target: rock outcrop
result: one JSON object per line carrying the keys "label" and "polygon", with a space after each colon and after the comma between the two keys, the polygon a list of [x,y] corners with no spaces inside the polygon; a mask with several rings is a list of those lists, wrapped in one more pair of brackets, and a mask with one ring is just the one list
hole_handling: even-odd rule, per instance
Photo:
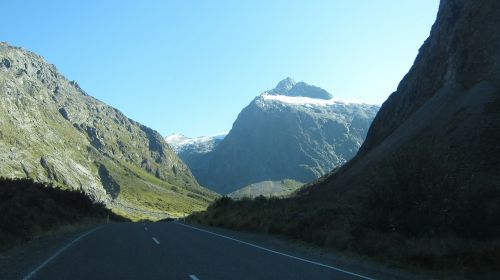
{"label": "rock outcrop", "polygon": [[[11,177],[29,177],[41,182],[50,182],[62,187],[82,190],[95,201],[100,201],[119,211],[119,205],[126,205],[137,209],[161,211],[162,207],[158,202],[162,197],[172,195],[171,186],[184,189],[186,194],[192,192],[211,194],[199,186],[188,168],[176,155],[157,132],[128,118],[116,109],[109,106],[85,93],[76,82],[65,79],[54,66],[48,64],[41,56],[0,42],[0,176]],[[147,198],[136,198],[139,193],[147,191],[151,188],[155,194]],[[206,201],[192,202],[202,208]],[[194,199],[185,197],[188,202]]]}
{"label": "rock outcrop", "polygon": [[[441,2],[437,18],[430,35],[421,48],[414,64],[397,89],[382,106],[369,130],[366,141],[355,158],[342,167],[304,191],[311,199],[339,197],[353,204],[362,203],[376,224],[391,227],[395,230],[407,230],[404,225],[410,219],[420,227],[419,231],[426,232],[453,231],[475,235],[479,232],[491,234],[498,231],[498,216],[500,212],[500,94],[500,35],[497,31],[500,26],[500,1],[447,0]],[[398,206],[398,211],[390,210]]]}

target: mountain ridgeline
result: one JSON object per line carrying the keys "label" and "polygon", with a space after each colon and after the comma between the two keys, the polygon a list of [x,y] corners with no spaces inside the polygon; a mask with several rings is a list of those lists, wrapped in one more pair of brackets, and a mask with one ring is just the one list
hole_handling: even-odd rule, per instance
{"label": "mountain ridgeline", "polygon": [[240,113],[228,135],[210,151],[196,156],[195,161],[189,153],[179,153],[189,166],[200,184],[222,194],[227,194],[249,185],[264,182],[278,182],[289,179],[304,183],[314,180],[335,168],[343,164],[354,156],[363,142],[369,127],[379,107],[375,105],[349,103],[334,100],[331,94],[320,88],[301,82],[297,83],[288,78],[279,83],[276,88],[265,92],[258,96]]}
{"label": "mountain ridgeline", "polygon": [[465,278],[484,279],[498,279],[500,252],[500,35],[500,0],[442,0],[436,20],[411,69],[381,108],[370,127],[366,140],[355,157],[344,165],[301,190],[296,197],[290,199],[245,201],[235,202],[225,198],[212,205],[206,213],[197,215],[192,218],[206,224],[286,235],[323,246],[331,246],[341,250],[352,251],[402,264],[409,264],[436,270],[451,270]]}
{"label": "mountain ridgeline", "polygon": [[39,182],[50,182],[59,187],[84,191],[92,200],[104,203],[118,213],[135,218],[160,218],[169,215],[179,215],[204,208],[215,197],[213,193],[199,186],[189,169],[177,156],[157,132],[128,118],[117,110],[90,96],[74,81],[69,81],[59,74],[55,66],[47,63],[41,56],[0,42],[0,175],[12,178],[31,178]]}

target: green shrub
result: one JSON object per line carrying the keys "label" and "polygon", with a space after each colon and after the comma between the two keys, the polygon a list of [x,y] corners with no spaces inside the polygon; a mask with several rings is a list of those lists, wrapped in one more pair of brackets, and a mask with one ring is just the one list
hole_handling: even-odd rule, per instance
{"label": "green shrub", "polygon": [[31,179],[10,179],[0,178],[0,222],[0,249],[5,249],[17,243],[24,242],[30,239],[34,236],[57,228],[64,225],[77,224],[85,220],[89,220],[104,221],[108,216],[112,219],[121,221],[125,219],[114,214],[102,204],[93,203],[86,195],[78,191],[63,190],[50,185],[35,182]]}

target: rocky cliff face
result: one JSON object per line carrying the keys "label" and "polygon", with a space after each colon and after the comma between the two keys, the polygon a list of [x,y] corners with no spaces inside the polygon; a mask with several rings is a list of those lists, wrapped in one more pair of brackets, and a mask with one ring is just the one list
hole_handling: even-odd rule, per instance
{"label": "rocky cliff face", "polygon": [[208,164],[209,155],[223,140],[228,133],[215,134],[215,135],[190,138],[180,134],[173,134],[165,137],[165,141],[171,146],[184,163],[188,165],[191,170],[197,170],[192,173],[198,172],[200,170],[204,170]]}
{"label": "rocky cliff face", "polygon": [[277,87],[258,96],[240,113],[231,130],[224,140],[210,153],[204,159],[206,163],[202,165],[190,166],[195,176],[201,184],[219,192],[225,194],[254,183],[265,181],[276,181],[291,179],[301,182],[308,182],[315,179],[336,167],[341,165],[354,156],[364,140],[368,128],[379,106],[363,104],[352,104],[334,100],[330,94],[322,89],[302,82],[296,83],[288,78],[279,83]]}
{"label": "rocky cliff face", "polygon": [[[398,88],[383,105],[370,128],[367,138],[356,157],[342,168],[305,191],[312,197],[327,197],[340,196],[352,203],[362,203],[381,220],[375,223],[402,229],[405,220],[416,218],[425,225],[421,230],[447,230],[463,232],[474,229],[490,233],[498,231],[498,215],[500,211],[500,102],[500,35],[497,31],[500,27],[500,1],[447,0],[441,2],[439,13],[430,35],[421,48],[413,66],[401,82]],[[399,204],[398,214],[391,210]],[[436,224],[442,228],[432,229]]]}
{"label": "rocky cliff face", "polygon": [[[187,166],[180,160],[157,132],[130,119],[117,110],[99,101],[85,93],[75,81],[68,81],[59,73],[55,67],[36,54],[0,42],[0,175],[8,177],[28,177],[40,181],[52,182],[63,187],[82,190],[94,200],[104,202],[110,206],[128,213],[134,209],[141,212],[149,210],[160,211],[164,210],[159,201],[171,194],[170,188],[175,186],[186,192],[205,192],[197,183]],[[139,198],[135,195],[147,191],[152,190],[153,198]],[[171,212],[183,212],[172,205]],[[200,207],[207,202],[196,202]]]}
{"label": "rocky cliff face", "polygon": [[413,66],[401,82],[397,90],[388,99],[375,119],[361,154],[365,153],[384,140],[428,102],[439,95],[443,89],[447,89],[457,86],[460,91],[469,90],[483,82],[490,82],[497,81],[499,76],[498,61],[498,44],[495,30],[499,27],[494,19],[498,4],[492,4],[490,11],[482,10],[482,5],[489,5],[485,2],[474,4],[462,0],[458,1],[442,1],[438,17],[432,29],[430,37],[423,44]]}

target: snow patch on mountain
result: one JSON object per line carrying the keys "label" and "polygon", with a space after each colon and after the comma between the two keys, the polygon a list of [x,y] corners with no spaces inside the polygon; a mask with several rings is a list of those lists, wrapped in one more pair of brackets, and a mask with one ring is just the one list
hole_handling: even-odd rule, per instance
{"label": "snow patch on mountain", "polygon": [[187,149],[197,149],[201,151],[205,151],[213,149],[216,143],[222,141],[229,132],[223,132],[212,135],[192,138],[186,137],[185,135],[176,133],[169,135],[165,137],[165,141],[171,146],[176,153],[182,152]]}
{"label": "snow patch on mountain", "polygon": [[187,143],[192,139],[187,137],[182,134],[175,133],[165,137],[165,141],[173,147],[180,146],[185,144]]}
{"label": "snow patch on mountain", "polygon": [[322,99],[299,96],[271,95],[265,93],[260,96],[265,100],[276,101],[287,104],[294,105],[300,105],[307,106],[305,105],[324,106],[338,105],[345,104],[355,104],[354,102],[346,101],[333,98],[329,99]]}

